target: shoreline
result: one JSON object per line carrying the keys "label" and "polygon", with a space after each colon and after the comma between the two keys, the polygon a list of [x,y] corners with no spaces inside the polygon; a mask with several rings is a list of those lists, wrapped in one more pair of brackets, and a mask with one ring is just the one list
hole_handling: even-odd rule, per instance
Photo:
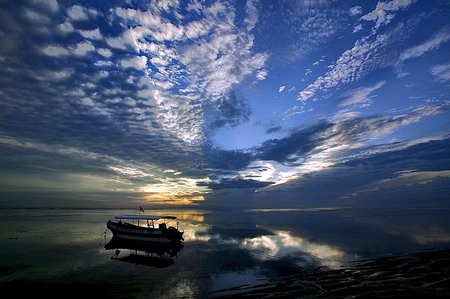
{"label": "shoreline", "polygon": [[409,254],[354,261],[350,263],[352,265],[338,269],[318,268],[312,273],[302,273],[283,278],[278,281],[268,282],[252,286],[243,285],[208,293],[206,298],[410,298],[414,296],[426,296],[430,298],[450,298],[450,249],[426,251]]}

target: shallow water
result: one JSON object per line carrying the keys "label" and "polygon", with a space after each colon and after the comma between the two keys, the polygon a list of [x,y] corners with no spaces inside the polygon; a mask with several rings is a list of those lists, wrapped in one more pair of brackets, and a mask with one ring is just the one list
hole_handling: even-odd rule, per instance
{"label": "shallow water", "polygon": [[153,255],[146,259],[133,259],[135,251],[123,248],[117,256],[117,251],[104,249],[112,236],[106,228],[106,221],[115,215],[136,213],[136,211],[114,210],[0,210],[1,227],[0,232],[0,290],[25,295],[55,297],[66,291],[73,296],[85,295],[115,298],[203,298],[223,293],[215,291],[227,289],[223,294],[230,294],[230,288],[256,285],[289,276],[314,272],[318,267],[338,269],[354,260],[403,254],[431,248],[441,249],[450,248],[450,212],[445,209],[400,209],[394,210],[325,208],[321,209],[218,211],[196,209],[186,210],[165,210],[147,211],[148,214],[170,214],[178,217],[185,231],[184,247],[174,257]]}

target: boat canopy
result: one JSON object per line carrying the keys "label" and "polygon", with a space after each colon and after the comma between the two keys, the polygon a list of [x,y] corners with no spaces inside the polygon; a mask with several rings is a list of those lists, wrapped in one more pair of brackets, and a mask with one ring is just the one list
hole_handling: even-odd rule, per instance
{"label": "boat canopy", "polygon": [[177,218],[178,217],[170,216],[160,216],[142,215],[118,215],[120,216],[115,216],[116,219],[128,219],[147,220],[154,220],[154,221],[162,219],[170,219],[172,220]]}

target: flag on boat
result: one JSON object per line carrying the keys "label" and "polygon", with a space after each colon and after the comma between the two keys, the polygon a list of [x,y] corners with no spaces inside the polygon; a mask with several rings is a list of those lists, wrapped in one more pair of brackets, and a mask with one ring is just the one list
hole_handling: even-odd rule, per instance
{"label": "flag on boat", "polygon": [[143,208],[140,206],[140,212],[143,211],[141,212],[145,212]]}

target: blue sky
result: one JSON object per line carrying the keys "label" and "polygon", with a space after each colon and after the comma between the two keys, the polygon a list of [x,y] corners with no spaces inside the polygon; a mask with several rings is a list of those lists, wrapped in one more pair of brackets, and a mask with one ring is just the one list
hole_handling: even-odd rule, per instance
{"label": "blue sky", "polygon": [[388,191],[393,201],[408,204],[405,194],[414,202],[444,203],[450,177],[449,144],[450,26],[448,19],[450,5],[444,1],[406,0],[375,1],[81,1],[31,0],[0,2],[0,151],[0,206],[122,206],[166,204],[190,205],[299,206],[307,204],[338,204],[342,202],[384,202]]}

